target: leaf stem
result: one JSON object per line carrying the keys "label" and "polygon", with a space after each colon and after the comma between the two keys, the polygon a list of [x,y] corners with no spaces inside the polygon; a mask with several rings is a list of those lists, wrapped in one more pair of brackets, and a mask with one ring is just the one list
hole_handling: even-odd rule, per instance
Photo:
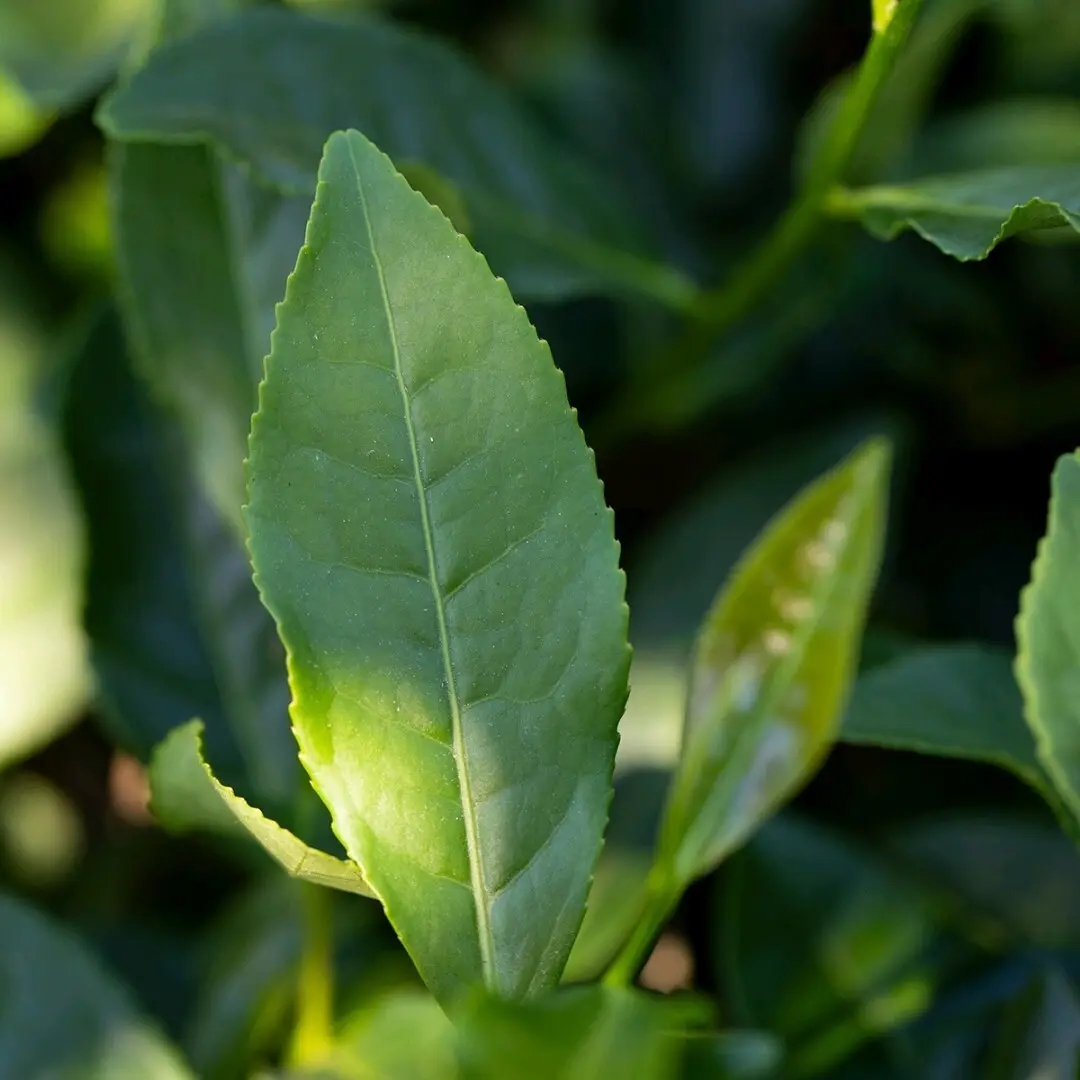
{"label": "leaf stem", "polygon": [[650,874],[646,886],[647,894],[643,912],[627,942],[606,972],[603,979],[604,985],[612,987],[625,987],[631,984],[644,964],[656,939],[678,905],[682,890],[675,886],[673,875],[656,862]]}
{"label": "leaf stem", "polygon": [[600,422],[599,443],[624,435],[638,424],[654,396],[678,375],[701,363],[714,343],[754,308],[811,242],[826,218],[829,196],[841,182],[857,147],[864,127],[888,75],[911,32],[924,0],[897,0],[888,20],[878,20],[851,84],[808,171],[803,188],[755,249],[716,288],[705,290],[698,296],[685,332],[671,347],[663,349],[617,401],[610,416]]}
{"label": "leaf stem", "polygon": [[319,1065],[329,1059],[333,1046],[333,998],[334,994],[332,914],[328,890],[320,886],[301,884],[300,890],[303,913],[303,945],[297,983],[296,1020],[288,1055],[290,1064],[295,1067]]}

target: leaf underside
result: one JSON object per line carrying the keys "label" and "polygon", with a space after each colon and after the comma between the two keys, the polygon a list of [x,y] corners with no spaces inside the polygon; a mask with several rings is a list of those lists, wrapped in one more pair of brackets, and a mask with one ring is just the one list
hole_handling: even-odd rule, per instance
{"label": "leaf underside", "polygon": [[875,237],[890,241],[909,228],[948,254],[962,261],[984,259],[1001,242],[1015,235],[1063,226],[1080,233],[1080,164],[1020,166],[834,193],[831,208],[837,215],[858,218]]}
{"label": "leaf underside", "polygon": [[217,780],[202,753],[202,722],[193,720],[170,734],[156,750],[150,765],[151,809],[161,823],[176,832],[200,830],[230,836],[254,839],[291,876],[304,881],[366,896],[373,895],[358,868],[351,863],[311,847],[248,803],[231,789]]}
{"label": "leaf underside", "polygon": [[335,134],[327,145],[306,242],[280,310],[250,443],[248,524],[256,579],[288,651],[293,721],[305,766],[332,813],[336,832],[373,887],[426,981],[443,998],[479,980],[505,996],[521,996],[556,984],[576,933],[608,808],[618,718],[625,702],[628,659],[624,590],[610,512],[550,353],[482,259],[361,134]]}

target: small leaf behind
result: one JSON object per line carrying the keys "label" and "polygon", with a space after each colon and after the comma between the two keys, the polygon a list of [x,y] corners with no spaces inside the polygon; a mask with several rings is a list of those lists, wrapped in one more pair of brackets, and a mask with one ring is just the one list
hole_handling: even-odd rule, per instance
{"label": "small leaf behind", "polygon": [[128,1077],[143,1080],[194,1080],[181,1058],[160,1033],[138,1013],[128,994],[96,962],[70,932],[55,925],[14,899],[0,895],[0,1052],[0,1076],[23,1080],[115,1080]]}
{"label": "small leaf behind", "polygon": [[945,253],[965,261],[985,258],[1002,241],[1017,234],[1063,226],[1080,233],[1080,164],[1023,166],[851,190],[837,190],[830,199],[830,209],[836,216],[856,218],[878,239],[892,240],[909,227]]}
{"label": "small leaf behind", "polygon": [[305,244],[279,314],[251,437],[248,524],[257,581],[288,650],[293,720],[304,763],[333,815],[336,832],[377,893],[424,978],[438,996],[453,995],[477,980],[512,998],[556,985],[577,930],[609,806],[617,721],[627,697],[626,611],[610,512],[551,354],[481,258],[361,134],[349,131],[329,139]]}
{"label": "small leaf behind", "polygon": [[217,780],[202,754],[202,723],[194,720],[172,732],[155,752],[150,766],[151,808],[158,820],[176,832],[202,830],[228,836],[253,838],[292,876],[305,881],[367,896],[373,895],[356,866],[311,847],[272,820]]}
{"label": "small leaf behind", "polygon": [[662,826],[658,862],[683,886],[721,861],[817,769],[836,737],[857,658],[867,606],[881,559],[890,450],[875,438],[800,495],[770,526],[738,565],[702,627],[692,668],[682,753]]}

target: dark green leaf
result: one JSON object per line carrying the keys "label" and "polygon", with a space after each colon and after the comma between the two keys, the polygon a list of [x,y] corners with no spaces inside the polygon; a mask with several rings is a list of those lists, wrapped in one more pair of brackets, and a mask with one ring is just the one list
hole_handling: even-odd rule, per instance
{"label": "dark green leaf", "polygon": [[295,728],[305,764],[334,818],[336,832],[377,893],[428,984],[441,996],[479,980],[511,997],[556,985],[578,927],[610,800],[616,724],[626,696],[626,612],[610,513],[549,352],[484,262],[363,136],[350,132],[330,139],[304,248],[282,305],[251,438],[249,527],[257,580],[289,652]]}
{"label": "dark green leaf", "polygon": [[682,750],[662,827],[657,866],[682,887],[717,864],[814,773],[836,738],[857,660],[864,619],[881,557],[890,454],[886,444],[875,439],[800,495],[770,526],[745,556],[716,601],[702,629],[692,666]]}
{"label": "dark green leaf", "polygon": [[216,779],[202,754],[202,722],[194,720],[170,734],[155,752],[150,767],[151,810],[160,822],[170,829],[179,832],[197,830],[256,840],[290,875],[301,880],[367,896],[373,895],[355,864],[314,849],[269,818]]}
{"label": "dark green leaf", "polygon": [[846,742],[984,761],[1009,769],[1041,792],[1053,794],[1049,779],[1036,757],[1034,739],[1023,718],[1022,702],[1012,671],[1012,659],[1007,653],[976,645],[961,644],[918,649],[879,666],[860,677],[855,686],[840,737]]}
{"label": "dark green leaf", "polygon": [[519,295],[554,298],[609,287],[652,295],[680,309],[691,305],[696,289],[677,272],[651,262],[637,222],[611,187],[548,138],[508,96],[444,46],[373,18],[328,21],[267,6],[214,26],[162,50],[104,105],[99,119],[111,137],[128,141],[213,142],[272,182],[292,191],[311,193],[324,141],[335,129],[357,125],[401,165],[419,161],[460,190],[478,245]]}
{"label": "dark green leaf", "polygon": [[709,1012],[700,1001],[654,998],[632,990],[595,987],[569,989],[528,1004],[515,1004],[477,995],[454,1017],[459,1035],[459,1052],[465,1080],[501,1080],[511,1076],[518,1080],[603,1080],[612,1076],[625,1080],[673,1080],[678,1076],[686,1029],[707,1021]]}
{"label": "dark green leaf", "polygon": [[710,1033],[687,1038],[685,1046],[685,1054],[681,1076],[685,1080],[768,1080],[776,1076],[783,1059],[783,1045],[775,1035],[766,1032],[729,1030],[716,1034]]}
{"label": "dark green leaf", "polygon": [[20,1080],[193,1080],[177,1052],[138,1013],[126,993],[98,965],[72,935],[11,898],[0,896],[0,984],[4,988],[0,1008],[0,1075]]}
{"label": "dark green leaf", "polygon": [[1050,968],[1038,976],[1010,1006],[998,1022],[979,1080],[1076,1080],[1080,1058],[1080,1000],[1068,978],[1058,969]]}
{"label": "dark green leaf", "polygon": [[1074,844],[1054,826],[996,816],[963,815],[946,817],[904,828],[892,837],[892,845],[927,884],[935,886],[959,911],[958,923],[981,942],[1033,945],[1048,949],[1076,948],[1080,943],[1080,864]]}
{"label": "dark green leaf", "polygon": [[246,438],[275,311],[301,243],[311,199],[284,196],[251,180],[236,166],[224,163],[210,147],[135,145],[113,146],[110,157],[117,250],[123,284],[122,301],[140,367],[157,400],[179,417],[201,482],[225,517],[239,529]]}
{"label": "dark green leaf", "polygon": [[1023,166],[850,190],[836,190],[830,198],[829,209],[836,216],[859,219],[872,234],[883,240],[891,240],[909,227],[944,252],[961,260],[984,259],[1000,242],[1017,234],[1063,226],[1080,233],[1080,164],[1065,165]]}
{"label": "dark green leaf", "polygon": [[1023,592],[1016,626],[1018,645],[1016,673],[1024,697],[1026,718],[1035,736],[1039,758],[1075,817],[1080,816],[1080,609],[1080,502],[1080,453],[1061,457],[1053,473],[1048,528],[1033,566],[1031,583]]}
{"label": "dark green leaf", "polygon": [[235,538],[188,477],[170,424],[149,402],[128,369],[124,344],[114,318],[99,319],[89,334],[71,378],[66,421],[68,449],[88,520],[91,552],[86,619],[96,669],[114,737],[145,760],[168,732],[198,715],[206,720],[208,754],[223,776],[275,811],[293,807],[299,773],[287,716],[288,692],[280,643],[252,583],[249,560]]}
{"label": "dark green leaf", "polygon": [[726,996],[740,1005],[742,1022],[768,1027],[786,1040],[803,1077],[827,1072],[870,1038],[904,1023],[923,1010],[932,996],[935,976],[927,952],[937,933],[928,899],[866,851],[820,827],[796,819],[782,818],[768,824],[732,865],[722,884],[716,942],[719,972]]}

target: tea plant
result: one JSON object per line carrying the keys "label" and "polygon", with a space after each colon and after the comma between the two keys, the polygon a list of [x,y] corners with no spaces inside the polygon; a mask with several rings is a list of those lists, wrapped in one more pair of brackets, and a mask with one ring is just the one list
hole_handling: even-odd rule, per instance
{"label": "tea plant", "polygon": [[[194,0],[99,8],[69,29],[10,2],[0,5],[0,107],[14,151],[116,74],[94,117],[108,139],[108,186],[117,268],[113,299],[83,319],[50,390],[89,540],[81,606],[65,594],[64,613],[85,632],[102,722],[111,739],[147,764],[151,816],[169,832],[209,837],[206,853],[247,869],[258,882],[210,938],[210,966],[177,1049],[68,931],[13,896],[0,899],[7,1004],[0,1004],[0,1075],[18,1077],[588,1078],[895,1076],[1073,1077],[1080,1052],[1080,1010],[1056,939],[1027,990],[1008,984],[1009,1022],[997,1040],[982,1000],[958,1021],[929,1009],[935,988],[973,964],[971,947],[945,928],[957,915],[920,877],[960,873],[963,848],[943,831],[912,831],[895,847],[913,874],[796,816],[768,820],[807,785],[839,741],[1002,765],[1036,791],[1072,839],[1080,835],[1080,613],[1080,457],[1064,455],[1054,472],[1049,527],[1019,606],[1016,659],[968,644],[905,646],[859,668],[869,610],[885,549],[894,439],[879,423],[801,462],[763,526],[723,581],[674,680],[681,707],[623,713],[668,661],[629,648],[631,620],[613,516],[559,367],[529,320],[534,306],[602,294],[639,315],[642,353],[589,432],[602,448],[687,425],[710,409],[733,365],[715,350],[786,291],[792,271],[853,220],[881,241],[910,230],[956,260],[981,260],[1012,236],[1065,239],[1080,231],[1080,155],[914,178],[893,167],[916,131],[946,39],[980,4],[875,0],[862,61],[823,95],[804,129],[795,197],[717,286],[701,286],[650,222],[512,95],[449,45],[378,14],[305,13],[293,5]],[[715,980],[658,995],[640,977],[688,895],[720,868]],[[83,658],[57,654],[61,688],[82,703],[91,692]],[[30,710],[8,748],[12,760],[55,731]],[[661,798],[631,786],[634,758],[660,769]],[[56,470],[60,441],[46,424],[34,448]],[[623,822],[635,810],[646,820],[646,843],[627,843]],[[1009,853],[1014,836],[1004,827],[985,835],[991,852]],[[759,335],[750,351],[767,366],[768,338]]]}

